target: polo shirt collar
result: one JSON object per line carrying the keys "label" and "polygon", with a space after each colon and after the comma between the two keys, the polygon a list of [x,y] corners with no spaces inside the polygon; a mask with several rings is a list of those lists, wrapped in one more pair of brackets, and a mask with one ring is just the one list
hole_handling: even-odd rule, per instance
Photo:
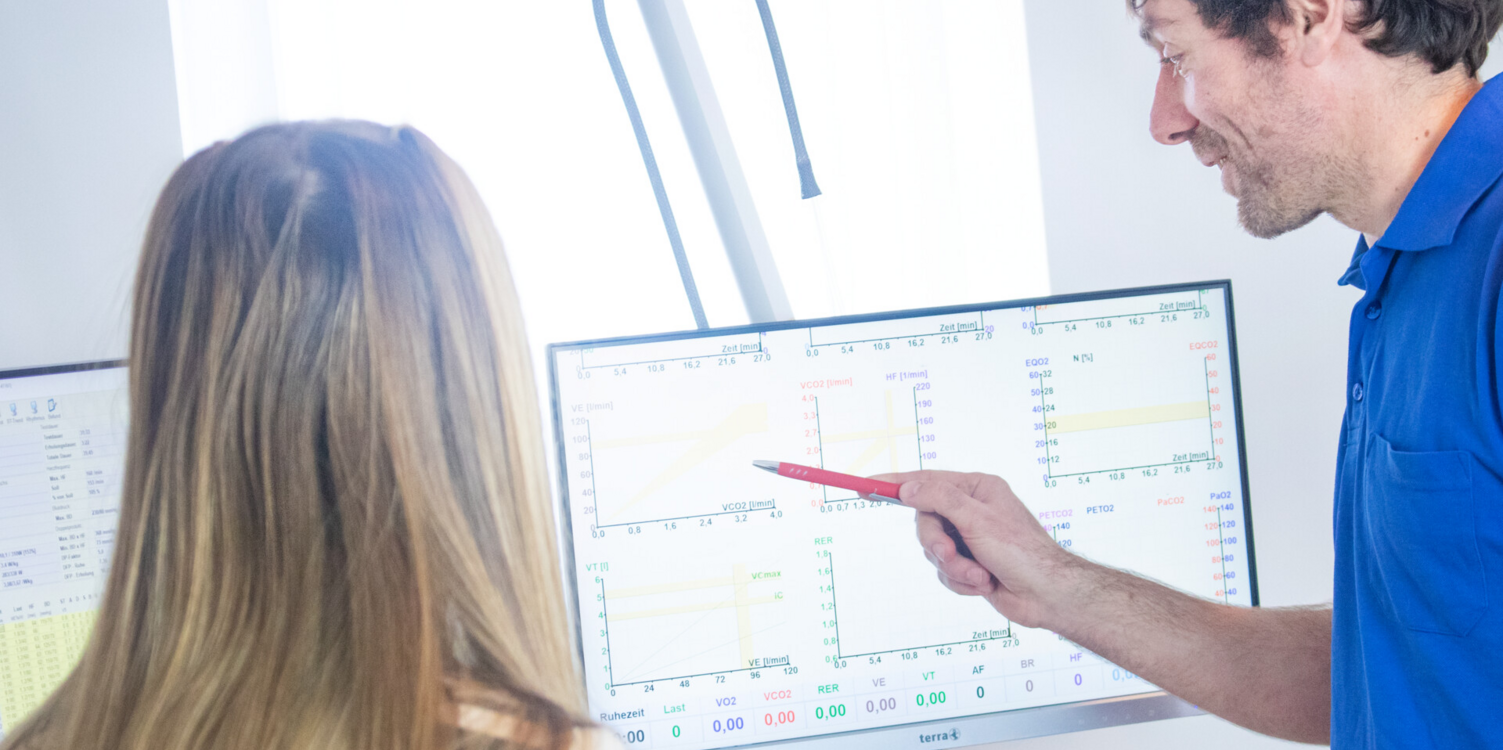
{"label": "polo shirt collar", "polygon": [[1377,245],[1400,251],[1419,251],[1451,244],[1464,217],[1503,172],[1503,128],[1498,128],[1503,116],[1503,76],[1495,76],[1470,101],[1446,135],[1406,198],[1393,222],[1379,241]]}
{"label": "polo shirt collar", "polygon": [[1371,249],[1364,235],[1359,235],[1358,244],[1348,267],[1339,280],[1337,285],[1344,286],[1349,285],[1361,290],[1366,290],[1367,288],[1361,266],[1362,261]]}
{"label": "polo shirt collar", "polygon": [[[1374,247],[1403,251],[1419,251],[1451,244],[1464,217],[1503,173],[1503,129],[1496,124],[1503,121],[1503,74],[1489,80],[1467,105],[1439,145],[1387,230]],[[1362,236],[1349,266],[1338,283],[1367,289],[1361,264],[1373,248]]]}

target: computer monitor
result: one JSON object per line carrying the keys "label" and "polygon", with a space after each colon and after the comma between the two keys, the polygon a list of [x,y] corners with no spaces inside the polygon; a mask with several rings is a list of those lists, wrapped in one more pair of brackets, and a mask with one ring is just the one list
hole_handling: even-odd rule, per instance
{"label": "computer monitor", "polygon": [[23,370],[0,371],[0,737],[44,701],[75,665],[87,640],[109,568],[117,522],[128,416],[127,377],[123,362],[100,362]]}
{"label": "computer monitor", "polygon": [[952,747],[1196,713],[1195,709],[1055,634],[1013,624],[979,598],[960,597],[942,587],[915,540],[912,510],[757,471],[753,460],[787,461],[858,475],[921,469],[979,471],[1002,475],[1059,544],[1090,558],[1140,573],[1207,599],[1248,607],[1258,603],[1243,451],[1230,283],[1223,281],[1031,300],[553,345],[548,351],[573,607],[590,711],[632,746],[692,749],[789,742],[812,746],[885,748]]}

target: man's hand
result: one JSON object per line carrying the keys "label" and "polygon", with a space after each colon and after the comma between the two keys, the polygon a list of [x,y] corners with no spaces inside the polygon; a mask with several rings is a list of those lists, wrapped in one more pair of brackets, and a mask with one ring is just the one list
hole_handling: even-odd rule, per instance
{"label": "man's hand", "polygon": [[[928,559],[937,567],[941,582],[957,594],[983,596],[1008,619],[1027,627],[1050,627],[1054,594],[1079,559],[1059,547],[1003,479],[990,474],[922,471],[874,477],[901,484],[901,501],[917,510],[917,535]],[[974,560],[961,555],[949,529],[953,529],[970,549]]]}
{"label": "man's hand", "polygon": [[[917,510],[917,536],[945,586],[960,594],[983,596],[1004,615],[1021,626],[1050,629],[1184,699],[1233,722],[1275,736],[1307,742],[1329,742],[1331,609],[1327,608],[1262,609],[1229,606],[1194,597],[1123,571],[1092,563],[1059,547],[1003,480],[989,475],[925,471],[876,477],[901,484],[900,500]],[[974,559],[959,555],[951,530],[965,542]]]}

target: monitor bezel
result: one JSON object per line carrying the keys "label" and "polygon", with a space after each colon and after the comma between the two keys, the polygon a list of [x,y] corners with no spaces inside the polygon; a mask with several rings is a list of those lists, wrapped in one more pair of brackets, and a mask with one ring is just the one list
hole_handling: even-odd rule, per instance
{"label": "monitor bezel", "polygon": [[123,360],[104,360],[22,368],[6,370],[0,370],[0,380],[14,379],[106,369],[121,368],[127,367],[127,361]]}
{"label": "monitor bezel", "polygon": [[[1197,290],[1222,289],[1226,307],[1227,344],[1242,495],[1242,513],[1252,607],[1260,607],[1232,287],[1229,278],[1195,283],[1181,283],[1064,294],[994,302],[911,309],[567,342],[548,344],[546,350],[561,522],[560,542],[568,609],[582,675],[585,661],[568,479],[558,364],[558,354],[583,349],[850,324],[1153,295]],[[946,747],[960,747],[1202,714],[1199,709],[1161,690],[1132,695],[1004,710],[940,720],[925,720],[873,728],[832,732],[806,737],[760,741],[724,747],[755,747],[781,745],[815,748],[824,743],[846,743],[858,736],[869,750],[908,749],[921,745],[918,736],[966,728],[963,742],[939,744]]]}

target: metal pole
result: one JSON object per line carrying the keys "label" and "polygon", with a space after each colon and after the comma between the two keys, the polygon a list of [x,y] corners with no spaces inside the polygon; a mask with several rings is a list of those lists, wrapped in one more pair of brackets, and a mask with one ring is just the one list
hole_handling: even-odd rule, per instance
{"label": "metal pole", "polygon": [[638,0],[646,25],[727,254],[751,322],[758,323],[792,319],[792,311],[737,156],[705,64],[682,0]]}
{"label": "metal pole", "polygon": [[705,329],[709,327],[695,282],[653,151],[613,39],[604,6],[604,0],[593,0],[593,8],[602,44],[633,129],[675,259],[692,313],[699,329]]}

